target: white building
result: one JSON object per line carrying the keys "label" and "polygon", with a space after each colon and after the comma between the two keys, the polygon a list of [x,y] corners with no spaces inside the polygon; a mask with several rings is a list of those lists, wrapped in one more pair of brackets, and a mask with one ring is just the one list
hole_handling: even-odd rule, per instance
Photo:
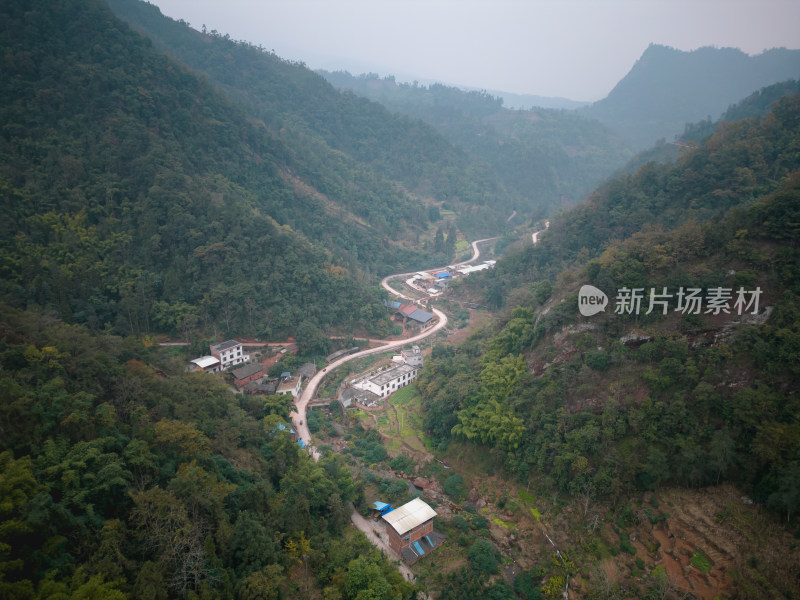
{"label": "white building", "polygon": [[373,376],[358,383],[357,387],[371,392],[382,398],[384,398],[401,388],[406,386],[415,380],[419,374],[420,368],[406,364],[402,364],[385,370]]}
{"label": "white building", "polygon": [[210,344],[211,354],[220,361],[220,370],[225,370],[232,366],[247,363],[250,359],[249,355],[244,353],[241,342],[234,340],[227,341],[213,344]]}

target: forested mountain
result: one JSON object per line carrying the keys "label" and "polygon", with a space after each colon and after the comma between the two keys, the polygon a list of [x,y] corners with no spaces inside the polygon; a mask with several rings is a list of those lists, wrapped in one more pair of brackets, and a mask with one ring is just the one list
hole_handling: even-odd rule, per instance
{"label": "forested mountain", "polygon": [[[800,506],[798,471],[800,439],[796,434],[800,278],[798,148],[800,137],[800,95],[781,100],[767,117],[726,124],[704,144],[669,166],[648,165],[599,189],[587,203],[554,220],[542,242],[499,261],[495,270],[481,277],[489,299],[512,298],[501,329],[474,339],[459,353],[441,349],[420,385],[428,396],[428,431],[442,442],[454,436],[494,447],[509,473],[525,478],[538,469],[564,492],[590,491],[594,497],[607,497],[668,482],[697,487],[729,478],[752,495],[790,517]],[[698,288],[705,295],[718,288],[731,290],[730,310],[675,311],[678,288]],[[602,289],[610,298],[606,313],[584,318],[578,312],[577,290],[586,283]],[[620,289],[643,289],[641,313],[614,312]],[[759,310],[736,314],[733,302],[738,290],[761,290]],[[650,289],[673,293],[669,312],[647,311]]]}
{"label": "forested mountain", "polygon": [[83,326],[68,325],[37,312],[22,312],[4,305],[0,307],[0,499],[0,597],[9,600],[56,598],[101,600],[150,599],[287,598],[321,592],[352,600],[364,589],[384,591],[394,598],[411,599],[415,589],[359,534],[348,528],[351,501],[363,501],[362,486],[336,456],[316,463],[278,426],[289,418],[290,397],[235,398],[223,384],[204,374],[184,374],[182,362],[170,363],[137,340],[90,334]]}
{"label": "forested mountain", "polygon": [[353,76],[346,72],[321,72],[335,86],[374,100],[397,112],[421,119],[433,126],[453,142],[492,167],[502,180],[505,187],[524,199],[517,207],[527,212],[533,209],[535,217],[541,217],[567,204],[578,202],[631,156],[631,152],[615,133],[598,122],[564,110],[533,108],[529,110],[511,110],[503,108],[503,99],[484,92],[473,91],[469,92],[439,84],[424,86],[413,84],[398,84],[393,77],[380,78],[374,75]]}
{"label": "forested mountain", "polygon": [[712,135],[722,123],[738,121],[745,118],[758,117],[764,117],[771,111],[773,104],[783,97],[800,93],[800,80],[789,80],[762,88],[727,109],[718,120],[713,120],[709,118],[693,123],[687,123],[681,135],[675,135],[675,142],[667,142],[663,138],[650,148],[642,151],[635,155],[615,176],[624,173],[634,173],[642,166],[651,162],[660,163],[677,161],[686,148],[699,144]]}
{"label": "forested mountain", "polygon": [[[438,346],[418,383],[426,399],[426,429],[441,450],[453,440],[476,444],[493,454],[507,475],[582,502],[616,503],[637,494],[670,486],[700,487],[733,481],[745,495],[775,511],[792,529],[800,506],[800,439],[798,393],[800,354],[800,153],[800,94],[779,100],[769,116],[722,124],[712,137],[671,165],[646,165],[599,188],[586,203],[554,219],[538,244],[507,255],[492,271],[474,278],[463,293],[475,292],[478,279],[487,302],[503,309],[501,321],[458,347]],[[746,597],[790,597],[797,592],[796,560],[787,555],[781,566],[751,562],[732,576]],[[605,311],[586,317],[579,312],[579,289],[589,283],[609,297]],[[580,527],[581,550],[573,549],[587,561],[603,560],[602,534],[588,534]],[[604,584],[587,568],[581,572],[599,592]],[[691,291],[701,302],[690,306],[685,300]],[[642,304],[625,301],[639,294]]]}
{"label": "forested mountain", "polygon": [[600,121],[622,136],[637,149],[649,147],[660,138],[671,139],[683,130],[685,125],[708,118],[716,120],[729,106],[763,87],[800,76],[800,50],[773,49],[756,56],[749,56],[737,49],[704,47],[690,53],[652,43],[631,70],[605,98],[580,111],[585,114]]}
{"label": "forested mountain", "polygon": [[[290,334],[302,320],[314,326],[349,328],[365,325],[379,331],[386,323],[379,295],[364,286],[356,274],[361,269],[372,272],[420,262],[421,253],[392,246],[385,234],[425,224],[429,218],[422,205],[366,172],[362,188],[355,172],[341,205],[313,190],[313,181],[292,172],[298,146],[291,147],[202,79],[153,49],[151,44],[113,16],[103,4],[75,0],[58,5],[47,3],[6,3],[0,42],[4,51],[4,74],[0,80],[2,215],[2,296],[15,306],[35,305],[57,311],[64,319],[138,335],[154,331],[182,334],[199,327],[204,331]],[[307,233],[304,238],[287,225]]]}
{"label": "forested mountain", "polygon": [[[287,164],[306,182],[334,201],[348,207],[355,202],[357,213],[377,222],[411,202],[392,188],[399,185],[407,192],[428,202],[446,203],[457,210],[459,228],[474,235],[493,233],[500,229],[515,205],[519,205],[518,192],[506,190],[501,179],[488,166],[472,158],[430,127],[418,120],[391,113],[382,106],[351,94],[343,94],[302,64],[285,61],[272,53],[213,31],[200,32],[163,16],[156,7],[137,0],[110,0],[109,4],[117,14],[154,41],[156,47],[201,73],[235,99],[255,118],[259,119],[288,149]],[[412,215],[424,222],[428,213],[423,210]],[[392,222],[393,237],[398,223]]]}
{"label": "forested mountain", "polygon": [[[566,198],[576,201],[629,154],[609,130],[576,114],[553,111],[508,111],[491,95],[365,78],[358,83],[387,90],[396,110],[336,89],[317,74],[264,50],[164,18],[154,6],[132,0],[109,0],[120,19],[102,0],[5,0],[0,7],[0,435],[0,597],[12,599],[264,599],[297,598],[410,600],[422,594],[348,524],[353,507],[366,513],[365,489],[382,489],[364,447],[386,467],[417,473],[406,455],[390,461],[377,433],[331,421],[325,430],[336,440],[316,463],[285,432],[293,404],[284,396],[243,396],[208,374],[185,372],[185,359],[154,344],[153,333],[184,337],[202,348],[201,337],[306,335],[316,339],[362,331],[387,334],[388,320],[376,283],[378,274],[420,267],[453,250],[454,224],[469,235],[502,232],[514,208],[529,222]],[[559,598],[574,574],[581,590],[610,599],[604,560],[619,550],[635,553],[627,528],[666,519],[654,510],[662,486],[699,487],[728,482],[796,531],[800,496],[800,96],[791,82],[763,89],[727,111],[724,122],[686,127],[687,146],[673,163],[649,163],[596,187],[582,204],[555,216],[534,247],[529,233],[492,270],[450,284],[450,294],[486,303],[499,317],[461,345],[435,345],[418,381],[420,412],[394,411],[403,430],[424,420],[426,461],[458,445],[485,459],[498,486],[523,481],[515,495],[499,494],[494,508],[535,520],[532,529],[515,530],[499,511],[489,520],[446,462],[429,461],[444,484],[439,522],[449,541],[416,570],[427,595],[449,598]],[[742,597],[798,597],[795,542],[772,557],[744,556],[729,572],[746,583]],[[533,492],[570,521],[575,550],[553,552]],[[655,569],[641,561],[620,593],[668,598]],[[582,316],[577,293],[587,283],[610,298],[604,313]],[[653,46],[612,100],[627,98],[628,84],[670,51]],[[514,563],[512,548],[537,546],[542,565]],[[647,493],[649,504],[634,515],[628,505]],[[389,481],[405,495],[414,492],[406,478]],[[587,521],[592,502],[610,507]],[[714,525],[731,518],[722,512],[707,517]],[[767,54],[797,61],[791,51]],[[761,86],[753,81],[734,100]],[[439,253],[423,249],[434,238]]]}

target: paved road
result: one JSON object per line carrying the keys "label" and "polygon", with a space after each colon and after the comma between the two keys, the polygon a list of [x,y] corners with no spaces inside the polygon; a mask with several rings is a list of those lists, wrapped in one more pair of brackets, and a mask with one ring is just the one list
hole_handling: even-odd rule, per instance
{"label": "paved road", "polygon": [[[323,379],[326,375],[347,362],[375,354],[383,353],[392,349],[406,346],[422,340],[432,335],[446,326],[448,321],[446,314],[435,308],[431,308],[438,318],[438,323],[431,328],[413,337],[390,342],[385,345],[361,351],[357,353],[342,357],[329,364],[326,368],[318,372],[308,381],[295,406],[295,410],[291,414],[293,425],[300,438],[308,445],[311,441],[311,436],[307,426],[306,411],[309,401],[313,399]],[[311,448],[311,452],[315,459],[319,459],[319,455],[315,448]]]}
{"label": "paved road", "polygon": [[[432,335],[446,327],[448,320],[446,314],[435,308],[431,309],[438,318],[437,324],[431,328],[415,336],[401,340],[388,342],[380,347],[365,350],[337,359],[322,370],[317,372],[307,383],[295,405],[295,409],[291,414],[293,426],[298,435],[308,446],[313,457],[318,460],[320,456],[316,448],[310,446],[311,436],[308,428],[306,415],[308,403],[314,398],[321,383],[326,375],[345,363],[363,357],[386,352],[395,348],[400,348],[422,340]],[[406,300],[414,300],[398,292],[387,284],[390,279],[401,277],[405,278],[417,272],[386,276],[380,284],[393,294]],[[493,237],[472,242],[474,256],[463,264],[474,262],[480,255],[478,244],[497,239]]]}
{"label": "paved road", "polygon": [[[307,383],[305,388],[296,403],[295,410],[291,415],[294,429],[305,443],[314,459],[319,461],[320,455],[317,449],[310,445],[311,437],[307,424],[307,419],[306,415],[308,403],[315,397],[320,384],[326,375],[347,362],[362,357],[385,352],[394,348],[402,347],[424,339],[447,326],[447,315],[435,308],[431,308],[438,318],[438,324],[416,336],[398,341],[391,341],[382,346],[364,350],[354,354],[345,356],[331,363],[321,371],[317,372]],[[410,581],[415,581],[414,573],[402,561],[391,548],[385,539],[385,529],[382,537],[376,531],[376,525],[361,516],[356,510],[351,513],[351,521],[359,530],[363,531],[372,544],[384,551],[387,555],[398,561],[397,567],[403,577]],[[398,275],[393,275],[383,279],[381,285],[393,294],[407,300],[414,300],[392,289],[388,284],[389,279],[408,276],[412,273]],[[497,238],[488,238],[471,243],[474,253],[472,258],[464,264],[474,262],[481,255],[477,244],[492,240]],[[421,594],[421,598],[427,598],[425,594]]]}

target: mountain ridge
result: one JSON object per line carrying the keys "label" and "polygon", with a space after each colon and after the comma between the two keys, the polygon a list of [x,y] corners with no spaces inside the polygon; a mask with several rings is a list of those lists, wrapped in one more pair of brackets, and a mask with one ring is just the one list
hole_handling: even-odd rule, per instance
{"label": "mountain ridge", "polygon": [[800,50],[773,49],[751,56],[738,49],[706,47],[688,52],[657,44],[650,44],[628,73],[612,90],[607,97],[580,111],[599,120],[618,132],[640,149],[653,144],[660,138],[669,138],[681,132],[686,124],[699,121],[709,116],[715,119],[731,105],[763,87],[786,80],[800,78]]}

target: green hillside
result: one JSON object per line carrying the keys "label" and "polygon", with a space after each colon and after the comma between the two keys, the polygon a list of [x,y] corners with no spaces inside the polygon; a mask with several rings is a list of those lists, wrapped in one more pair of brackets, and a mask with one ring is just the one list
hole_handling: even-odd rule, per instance
{"label": "green hillside", "polygon": [[[154,41],[155,46],[208,78],[241,104],[253,117],[262,121],[290,149],[289,166],[306,181],[338,203],[348,207],[354,192],[363,196],[358,207],[380,222],[381,214],[406,210],[403,216],[425,222],[426,210],[419,211],[420,201],[449,204],[459,212],[458,227],[471,235],[495,234],[518,202],[518,194],[507,190],[502,181],[487,165],[473,159],[433,129],[419,120],[393,113],[378,104],[353,95],[340,93],[320,76],[299,63],[290,62],[262,49],[214,31],[200,32],[163,16],[156,7],[137,0],[112,0],[108,3],[117,14]],[[405,194],[398,193],[394,187],[401,187]]]}
{"label": "green hillside", "polygon": [[[385,320],[379,294],[365,287],[356,273],[420,263],[422,253],[408,250],[400,252],[385,240],[386,231],[413,227],[412,203],[388,193],[382,206],[373,207],[369,189],[353,184],[349,204],[339,206],[317,194],[297,192],[303,177],[291,174],[292,152],[283,141],[194,74],[154,50],[150,43],[119,21],[101,4],[75,1],[60,5],[12,3],[4,10],[7,25],[0,34],[6,64],[0,87],[3,134],[0,138],[2,201],[2,297],[15,306],[40,306],[68,320],[136,335],[157,331],[178,335],[194,330],[287,335],[302,321],[348,331],[357,325],[383,331]],[[338,224],[334,217],[363,214],[362,221]],[[419,223],[429,216],[418,206]]]}
{"label": "green hillside", "polygon": [[341,460],[332,457],[316,463],[277,425],[287,421],[291,405],[286,396],[255,398],[233,397],[225,386],[204,374],[184,374],[182,363],[171,362],[133,339],[91,334],[81,326],[64,324],[51,317],[1,306],[0,311],[0,391],[0,498],[0,597],[11,600],[55,598],[105,600],[186,598],[288,598],[326,590],[352,599],[363,589],[389,590],[394,598],[411,599],[415,590],[362,535],[347,530],[351,501],[363,501],[363,482],[353,479]]}
{"label": "green hillside", "polygon": [[322,73],[338,89],[348,90],[381,103],[394,111],[424,120],[476,158],[492,166],[506,188],[521,198],[516,208],[537,218],[579,201],[630,157],[630,151],[617,135],[598,122],[567,111],[551,109],[511,110],[502,107],[502,99],[483,92],[468,92],[438,84],[428,86],[399,84],[391,77],[381,79],[374,75],[353,76],[346,72]]}
{"label": "green hillside", "polygon": [[[800,255],[798,149],[800,137],[800,95],[780,100],[768,116],[725,125],[701,147],[689,152],[671,167],[646,166],[599,189],[586,204],[555,218],[540,244],[507,256],[479,282],[489,304],[496,298],[508,300],[499,323],[457,348],[438,346],[418,385],[426,400],[426,431],[441,450],[453,442],[475,444],[490,452],[507,477],[586,502],[626,502],[629,496],[670,486],[693,488],[730,482],[795,528],[800,507],[800,442],[797,414],[800,325]],[[586,283],[601,289],[610,299],[606,311],[589,317],[580,315],[578,291]],[[758,588],[758,596],[795,591],[797,581],[784,577]],[[642,297],[640,305],[625,300],[637,292]],[[687,303],[691,288],[701,304]],[[478,288],[471,284],[462,291],[474,294]]]}

